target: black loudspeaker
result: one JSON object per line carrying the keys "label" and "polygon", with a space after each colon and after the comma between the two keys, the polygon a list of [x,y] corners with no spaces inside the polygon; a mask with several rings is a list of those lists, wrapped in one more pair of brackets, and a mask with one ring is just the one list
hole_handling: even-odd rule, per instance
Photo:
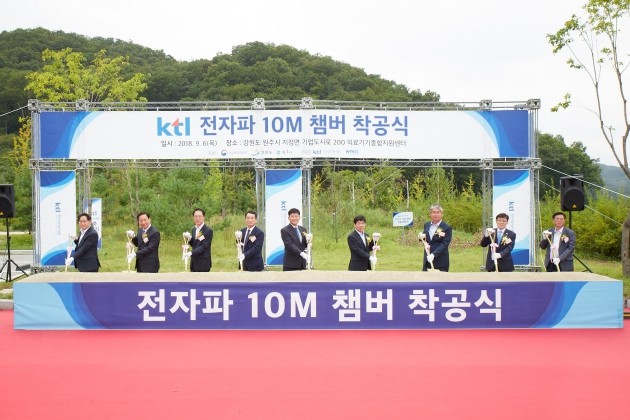
{"label": "black loudspeaker", "polygon": [[582,177],[562,177],[560,180],[561,186],[560,190],[561,196],[561,211],[580,211],[584,210],[585,206],[584,184]]}
{"label": "black loudspeaker", "polygon": [[0,185],[0,218],[10,218],[15,217],[14,186],[9,184]]}

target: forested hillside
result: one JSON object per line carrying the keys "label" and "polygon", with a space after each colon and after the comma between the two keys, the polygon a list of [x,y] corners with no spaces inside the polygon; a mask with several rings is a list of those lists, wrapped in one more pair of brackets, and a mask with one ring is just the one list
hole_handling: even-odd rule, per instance
{"label": "forested hillside", "polygon": [[[128,56],[131,66],[125,70],[130,74],[141,73],[146,74],[148,86],[143,96],[149,101],[214,100],[218,101],[251,100],[256,97],[268,99],[299,99],[303,97],[312,97],[316,99],[380,101],[438,101],[440,96],[431,91],[421,92],[382,78],[376,75],[369,75],[363,70],[325,56],[314,55],[286,45],[275,45],[256,42],[234,47],[231,53],[189,62],[180,62],[165,54],[139,45],[111,38],[89,38],[81,35],[37,28],[2,31],[0,37],[0,115],[24,106],[32,95],[25,91],[27,73],[43,68],[42,53],[45,49],[58,50],[69,48],[83,53],[89,62],[99,50],[105,49],[109,57]],[[17,113],[0,118],[0,133],[16,133],[18,128]],[[19,115],[28,115],[24,109]]]}

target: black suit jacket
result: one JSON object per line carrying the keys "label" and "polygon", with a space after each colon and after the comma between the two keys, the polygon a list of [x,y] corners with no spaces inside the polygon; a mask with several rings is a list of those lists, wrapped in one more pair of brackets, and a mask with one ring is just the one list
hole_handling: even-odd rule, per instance
{"label": "black suit jacket", "polygon": [[[505,228],[501,241],[496,249],[496,252],[502,256],[497,260],[498,264],[498,270],[501,272],[509,272],[514,271],[514,266],[511,254],[516,241],[516,234],[512,231]],[[493,248],[489,247],[486,262],[486,271],[495,271],[495,265],[492,256],[493,252]],[[493,242],[490,236],[484,236],[481,240],[480,245],[484,247],[488,246]],[[494,242],[497,243],[497,229],[495,229]],[[510,243],[506,245],[506,238],[510,238]]]}
{"label": "black suit jacket", "polygon": [[[243,261],[243,269],[246,271],[264,271],[264,264],[262,256],[262,252],[264,241],[264,232],[255,225],[250,234],[250,238],[246,238],[247,228],[241,229],[243,241],[243,253],[245,257]],[[249,240],[255,238],[255,240]]]}
{"label": "black suit jacket", "polygon": [[[432,238],[429,235],[429,229],[431,225],[431,222],[426,222],[424,226],[424,234],[425,232],[427,242],[430,246],[430,251],[434,256],[433,265],[435,269],[442,271],[449,271],[449,267],[450,263],[449,258],[449,252],[448,248],[452,238],[452,229],[446,222],[442,221],[438,226],[438,228]],[[423,249],[423,271],[427,271],[432,266],[426,259],[427,256]],[[443,236],[438,235],[438,230],[444,232]]]}
{"label": "black suit jacket", "polygon": [[[189,240],[189,244],[192,248],[191,253],[191,259],[190,272],[209,272],[212,266],[211,257],[211,246],[213,234],[213,231],[204,223],[201,228],[201,235],[197,235],[197,229],[195,226],[191,232],[191,239]],[[203,237],[203,241],[199,239]]]}
{"label": "black suit jacket", "polygon": [[142,229],[138,230],[136,237],[132,238],[132,243],[137,246],[135,267],[137,272],[158,273],[160,266],[158,253],[160,241],[160,234],[158,230],[152,226],[146,231],[147,242],[144,242],[143,238]]}
{"label": "black suit jacket", "polygon": [[300,252],[304,252],[307,246],[305,235],[306,229],[301,226],[297,226],[301,233],[301,240],[298,239],[293,226],[290,224],[281,229],[281,237],[284,244],[283,270],[302,270],[306,268],[306,261],[300,256]]}
{"label": "black suit jacket", "polygon": [[348,270],[351,271],[364,271],[371,270],[370,260],[369,262],[370,252],[374,246],[373,241],[368,240],[368,235],[365,231],[366,242],[365,246],[358,231],[354,230],[348,235],[347,240],[351,255]]}
{"label": "black suit jacket", "polygon": [[79,237],[74,241],[76,246],[71,256],[74,258],[74,266],[81,272],[92,272],[97,271],[100,267],[100,262],[98,258],[98,233],[91,225],[83,235],[83,238]]}

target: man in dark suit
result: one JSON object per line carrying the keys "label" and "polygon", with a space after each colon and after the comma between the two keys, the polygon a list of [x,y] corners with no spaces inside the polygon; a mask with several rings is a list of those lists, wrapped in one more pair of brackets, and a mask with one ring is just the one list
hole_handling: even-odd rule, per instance
{"label": "man in dark suit", "polygon": [[213,235],[213,231],[205,223],[205,210],[196,207],[193,212],[193,221],[195,226],[192,228],[191,235],[188,243],[191,247],[192,251],[187,252],[186,256],[191,258],[190,272],[209,272],[212,266],[211,257],[211,246]]}
{"label": "man in dark suit", "polygon": [[257,220],[257,212],[251,210],[246,213],[245,217],[246,227],[241,230],[243,245],[242,253],[239,258],[243,265],[243,271],[264,271],[264,264],[262,256],[262,250],[264,242],[264,232],[256,226]]}
{"label": "man in dark suit", "polygon": [[449,272],[449,253],[448,248],[452,238],[452,229],[447,223],[442,220],[443,210],[441,206],[435,204],[430,207],[429,215],[431,220],[425,223],[423,232],[426,236],[426,243],[425,248],[426,252],[423,253],[423,272],[431,268],[431,262],[433,262],[433,267],[437,270]]}
{"label": "man in dark suit", "polygon": [[556,272],[559,266],[560,271],[574,271],[573,254],[575,247],[576,237],[574,231],[564,226],[566,218],[564,212],[555,212],[552,217],[554,225],[555,226],[547,230],[543,231],[543,238],[539,245],[541,249],[546,249],[545,262],[546,270]]}
{"label": "man in dark suit", "polygon": [[98,272],[100,266],[100,262],[98,256],[98,232],[92,226],[91,215],[84,213],[80,213],[77,220],[80,228],[79,237],[74,240],[75,248],[72,252],[69,261],[65,261],[67,266],[74,261],[75,268],[81,272]]}
{"label": "man in dark suit", "polygon": [[348,270],[351,271],[364,271],[371,270],[371,262],[376,263],[377,260],[375,256],[370,255],[370,252],[374,249],[378,250],[380,247],[374,245],[373,240],[370,240],[369,235],[365,232],[366,222],[366,218],[362,215],[356,215],[353,221],[355,229],[348,235],[347,240],[351,255]]}
{"label": "man in dark suit", "polygon": [[289,271],[302,270],[306,268],[309,262],[309,256],[305,251],[307,247],[307,243],[305,237],[306,229],[299,225],[300,217],[300,212],[297,208],[293,208],[288,211],[289,224],[281,229],[281,237],[284,244],[283,271]]}
{"label": "man in dark suit", "polygon": [[509,218],[508,214],[500,213],[495,217],[497,229],[489,228],[484,232],[484,236],[479,244],[483,247],[489,246],[485,267],[487,271],[496,271],[495,262],[499,272],[510,272],[514,271],[514,266],[511,254],[516,241],[516,234],[512,231],[506,228]]}
{"label": "man in dark suit", "polygon": [[132,240],[133,245],[137,247],[137,251],[130,254],[129,258],[137,257],[135,267],[137,272],[150,273],[157,273],[160,267],[159,256],[160,233],[156,228],[151,225],[150,215],[145,212],[140,212],[137,217],[139,228],[136,236]]}

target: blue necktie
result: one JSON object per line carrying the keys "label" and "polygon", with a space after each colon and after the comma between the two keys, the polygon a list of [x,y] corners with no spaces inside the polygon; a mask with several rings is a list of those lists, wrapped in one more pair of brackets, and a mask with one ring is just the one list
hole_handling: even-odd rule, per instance
{"label": "blue necktie", "polygon": [[302,240],[301,234],[298,227],[295,227],[295,232],[297,237],[300,242],[301,242],[301,238]]}
{"label": "blue necktie", "polygon": [[497,244],[501,244],[502,234],[502,233],[499,229],[497,232]]}

